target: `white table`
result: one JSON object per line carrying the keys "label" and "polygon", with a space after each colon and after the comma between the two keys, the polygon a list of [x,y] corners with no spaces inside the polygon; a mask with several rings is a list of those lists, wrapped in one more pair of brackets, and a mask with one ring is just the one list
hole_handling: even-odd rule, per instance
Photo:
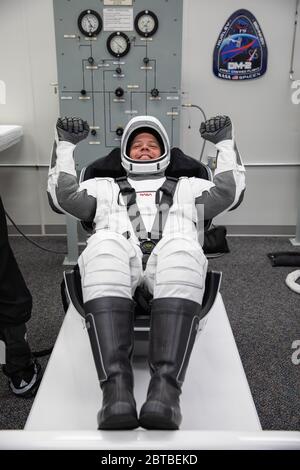
{"label": "white table", "polygon": [[23,127],[19,125],[0,125],[0,152],[5,150],[19,142],[21,140],[23,133]]}

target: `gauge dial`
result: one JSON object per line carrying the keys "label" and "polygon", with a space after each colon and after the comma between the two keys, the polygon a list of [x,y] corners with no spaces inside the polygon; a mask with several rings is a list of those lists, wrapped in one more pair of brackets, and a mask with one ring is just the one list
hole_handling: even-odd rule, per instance
{"label": "gauge dial", "polygon": [[78,26],[82,34],[83,34],[88,37],[93,37],[99,34],[102,28],[102,20],[100,16],[96,11],[92,10],[89,9],[84,11],[79,15],[78,20]]}
{"label": "gauge dial", "polygon": [[109,52],[109,53],[115,57],[122,57],[126,55],[129,51],[130,49],[130,42],[129,38],[125,33],[121,32],[115,32],[117,33],[113,33],[108,37],[107,42],[107,48]]}
{"label": "gauge dial", "polygon": [[135,21],[135,28],[138,34],[143,37],[148,37],[153,36],[156,32],[158,28],[158,24],[159,24],[157,16],[152,12],[148,10],[143,10],[136,16]]}

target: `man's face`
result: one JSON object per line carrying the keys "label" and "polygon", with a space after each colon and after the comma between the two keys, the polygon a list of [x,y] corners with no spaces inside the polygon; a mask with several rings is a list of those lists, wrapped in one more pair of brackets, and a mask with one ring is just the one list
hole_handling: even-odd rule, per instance
{"label": "man's face", "polygon": [[134,138],[130,148],[130,153],[129,155],[131,159],[136,160],[153,160],[158,159],[161,155],[161,150],[158,141],[155,136],[146,132],[144,132],[139,134]]}

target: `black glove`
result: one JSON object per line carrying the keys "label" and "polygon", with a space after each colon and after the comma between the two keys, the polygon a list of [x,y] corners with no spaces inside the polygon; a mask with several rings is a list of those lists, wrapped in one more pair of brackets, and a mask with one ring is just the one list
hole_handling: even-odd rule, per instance
{"label": "black glove", "polygon": [[57,121],[56,127],[59,140],[64,141],[70,142],[75,145],[86,138],[89,132],[89,126],[87,122],[79,118],[65,117],[63,118],[59,118]]}
{"label": "black glove", "polygon": [[202,138],[216,144],[224,140],[232,139],[232,124],[230,118],[227,116],[216,116],[206,121],[201,123],[200,131]]}

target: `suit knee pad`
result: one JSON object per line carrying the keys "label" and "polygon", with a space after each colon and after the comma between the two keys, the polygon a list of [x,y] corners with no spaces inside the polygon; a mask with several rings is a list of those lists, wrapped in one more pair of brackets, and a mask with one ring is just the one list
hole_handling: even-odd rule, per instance
{"label": "suit knee pad", "polygon": [[82,254],[79,261],[82,282],[82,286],[84,302],[100,297],[120,297],[131,298],[132,294],[132,288],[136,280],[138,273],[138,269],[133,269],[132,266],[139,265],[134,248],[122,235],[108,238],[101,238],[93,242]]}
{"label": "suit knee pad", "polygon": [[201,304],[205,286],[205,279],[207,268],[207,260],[200,245],[192,240],[176,237],[164,241],[161,246],[157,245],[157,250],[154,254],[155,259],[155,269],[153,294],[155,298],[168,297],[176,297],[189,299]]}

